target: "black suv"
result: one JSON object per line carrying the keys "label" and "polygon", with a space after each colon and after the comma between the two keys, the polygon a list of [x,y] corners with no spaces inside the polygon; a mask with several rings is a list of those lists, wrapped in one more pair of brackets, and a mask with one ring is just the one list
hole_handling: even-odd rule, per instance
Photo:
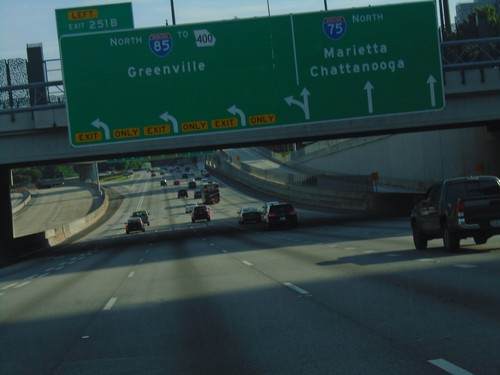
{"label": "black suv", "polygon": [[149,218],[149,212],[145,210],[140,210],[142,211],[137,211],[133,212],[132,217],[140,217],[142,220],[144,224],[150,225]]}
{"label": "black suv", "polygon": [[265,230],[271,229],[272,227],[285,226],[295,228],[298,226],[298,222],[297,213],[294,208],[292,204],[288,203],[276,202],[267,205],[262,215],[262,221],[264,229]]}
{"label": "black suv", "polygon": [[145,232],[145,227],[144,223],[140,217],[130,217],[125,225],[126,227],[126,234],[128,234],[133,231],[140,231]]}
{"label": "black suv", "polygon": [[188,197],[188,193],[186,189],[179,189],[178,192],[178,198],[184,197],[185,198],[186,198]]}

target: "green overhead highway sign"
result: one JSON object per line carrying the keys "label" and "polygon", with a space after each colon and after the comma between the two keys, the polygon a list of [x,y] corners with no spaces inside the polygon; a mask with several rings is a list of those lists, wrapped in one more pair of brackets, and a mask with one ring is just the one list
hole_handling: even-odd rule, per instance
{"label": "green overhead highway sign", "polygon": [[91,6],[77,8],[59,9],[55,10],[58,37],[65,35],[107,31],[112,30],[129,29],[134,28],[132,6],[131,2],[118,4]]}
{"label": "green overhead highway sign", "polygon": [[444,108],[444,98],[435,2],[419,2],[414,3],[260,18],[67,36],[61,38],[61,45],[64,79],[67,101],[71,144],[76,147],[121,142],[155,140],[167,137],[191,136],[232,131],[250,131],[265,127],[276,127],[322,123],[338,120],[435,110]]}

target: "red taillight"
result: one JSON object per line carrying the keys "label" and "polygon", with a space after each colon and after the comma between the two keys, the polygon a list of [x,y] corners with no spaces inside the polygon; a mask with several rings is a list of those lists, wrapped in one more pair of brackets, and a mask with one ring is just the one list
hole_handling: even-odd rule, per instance
{"label": "red taillight", "polygon": [[289,211],[289,215],[293,215],[291,216],[296,215],[296,211],[293,209]]}
{"label": "red taillight", "polygon": [[463,202],[459,201],[457,204],[456,210],[459,217],[463,217],[464,215],[465,206]]}
{"label": "red taillight", "polygon": [[269,212],[268,217],[275,217],[276,215],[277,214],[273,212]]}

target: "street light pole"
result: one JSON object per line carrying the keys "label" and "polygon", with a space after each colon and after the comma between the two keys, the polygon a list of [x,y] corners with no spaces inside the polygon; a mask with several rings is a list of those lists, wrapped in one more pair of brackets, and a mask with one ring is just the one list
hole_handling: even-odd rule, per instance
{"label": "street light pole", "polygon": [[171,8],[172,17],[172,21],[173,25],[176,25],[175,16],[174,4],[174,0],[170,0]]}
{"label": "street light pole", "polygon": [[327,0],[324,0],[324,3],[325,11],[328,10],[327,7]]}
{"label": "street light pole", "polygon": [[270,9],[269,0],[267,0],[267,6],[268,12],[268,16],[270,16]]}

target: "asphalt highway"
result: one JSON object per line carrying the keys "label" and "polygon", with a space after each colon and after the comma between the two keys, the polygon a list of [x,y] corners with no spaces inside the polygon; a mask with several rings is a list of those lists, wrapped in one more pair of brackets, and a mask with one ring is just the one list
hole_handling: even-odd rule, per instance
{"label": "asphalt highway", "polygon": [[[172,175],[167,175],[168,186],[160,186],[161,175],[152,179],[146,172],[139,172],[129,180],[105,185],[123,197],[113,212],[99,227],[70,244],[57,247],[52,252],[0,269],[0,374],[9,374],[426,374],[500,374],[500,238],[492,238],[484,246],[463,240],[460,252],[450,254],[445,252],[440,241],[430,241],[428,251],[414,250],[408,218],[378,219],[346,214],[318,212],[298,206],[299,228],[263,231],[260,224],[238,224],[236,212],[242,206],[262,207],[263,201],[273,198],[256,195],[221,181],[221,203],[211,206],[212,221],[192,223],[184,208],[194,195],[191,189],[187,200],[178,198]],[[124,223],[133,210],[150,210],[150,225],[145,232],[125,234]]]}
{"label": "asphalt highway", "polygon": [[[19,211],[13,214],[14,230],[14,236],[19,237],[59,227],[70,222],[84,217],[92,211],[99,197],[97,188],[83,183],[72,183],[48,189],[35,189],[31,191],[31,198],[28,204]],[[18,195],[12,199],[12,205],[20,204]]]}

